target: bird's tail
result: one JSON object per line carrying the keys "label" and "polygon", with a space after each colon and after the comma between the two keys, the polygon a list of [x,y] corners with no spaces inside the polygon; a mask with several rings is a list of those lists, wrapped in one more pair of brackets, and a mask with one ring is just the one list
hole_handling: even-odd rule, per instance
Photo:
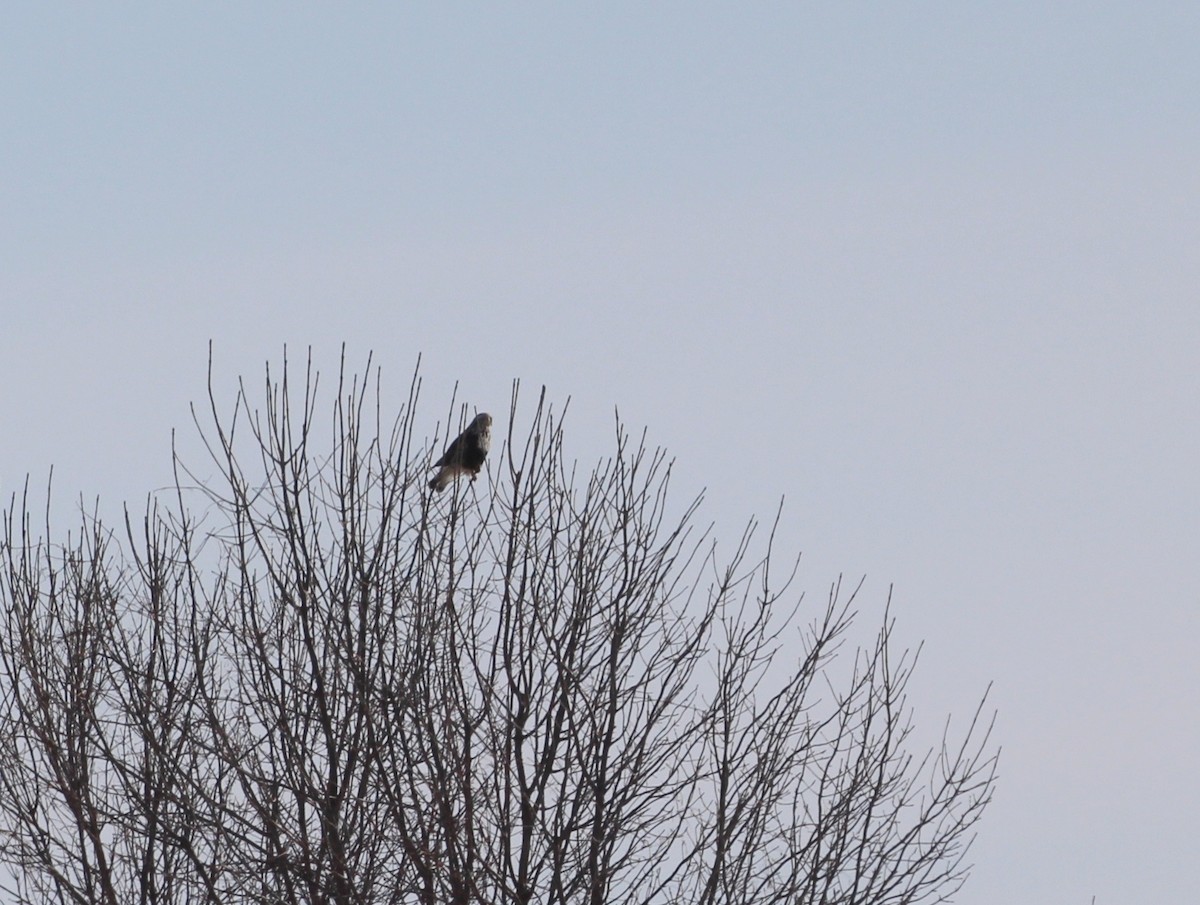
{"label": "bird's tail", "polygon": [[448,466],[440,469],[433,479],[429,481],[429,487],[435,491],[440,493],[454,480],[457,475],[457,469]]}

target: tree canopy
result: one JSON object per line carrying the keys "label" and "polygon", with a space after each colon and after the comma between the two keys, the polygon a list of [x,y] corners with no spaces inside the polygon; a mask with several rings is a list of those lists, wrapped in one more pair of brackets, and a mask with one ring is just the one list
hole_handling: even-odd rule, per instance
{"label": "tree canopy", "polygon": [[396,418],[385,416],[377,369],[355,376],[343,366],[327,401],[310,361],[299,382],[286,363],[257,396],[243,386],[228,407],[211,388],[199,423],[210,460],[177,466],[177,486],[116,528],[87,513],[65,536],[37,516],[30,493],[7,503],[0,547],[0,859],[13,874],[5,895],[14,902],[137,903],[920,903],[946,900],[967,877],[966,851],[994,788],[996,758],[982,701],[963,730],[932,751],[913,750],[906,687],[916,657],[893,648],[891,615],[865,641],[853,642],[855,594],[836,583],[817,604],[792,589],[794,568],[777,568],[771,532],[749,527],[726,560],[696,522],[698,500],[679,506],[669,497],[670,459],[617,424],[613,451],[584,473],[564,455],[563,422],[544,396],[525,406],[515,385],[484,473],[438,497],[426,485],[440,442],[426,442],[416,377]]}

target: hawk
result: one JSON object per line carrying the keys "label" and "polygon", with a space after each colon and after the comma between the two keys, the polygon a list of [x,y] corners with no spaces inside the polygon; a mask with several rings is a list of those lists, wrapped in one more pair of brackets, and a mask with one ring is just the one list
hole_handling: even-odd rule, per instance
{"label": "hawk", "polygon": [[452,441],[442,456],[432,467],[441,468],[428,485],[439,493],[460,475],[470,474],[473,482],[481,469],[490,447],[492,418],[488,413],[479,413],[459,436]]}

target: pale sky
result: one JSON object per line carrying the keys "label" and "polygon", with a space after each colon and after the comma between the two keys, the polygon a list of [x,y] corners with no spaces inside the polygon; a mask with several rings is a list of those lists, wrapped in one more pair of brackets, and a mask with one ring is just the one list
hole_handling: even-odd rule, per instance
{"label": "pale sky", "polygon": [[610,454],[612,409],[676,457],[676,502],[708,487],[701,517],[731,549],[751,514],[769,519],[784,496],[781,548],[804,553],[797,583],[817,605],[838,575],[867,576],[859,638],[868,641],[891,584],[900,639],[925,646],[911,698],[921,729],[936,733],[948,711],[963,721],[990,681],[1002,754],[999,788],[972,855],[977,868],[957,901],[982,905],[1102,905],[1194,902],[1200,879],[1200,26],[1198,3],[918,3],[900,4],[423,4],[138,4],[6,5],[0,24],[0,495],[54,468],[56,500],[99,499],[110,514],[169,482],[171,430],[193,439],[188,404],[203,399],[209,339],[223,385],[310,346],[322,371],[334,372],[343,341],[354,364],[372,352],[398,405],[419,353],[431,434],[457,380],[461,401],[502,415],[515,377],[532,403],[541,384],[559,404],[570,396],[569,446],[585,463]]}

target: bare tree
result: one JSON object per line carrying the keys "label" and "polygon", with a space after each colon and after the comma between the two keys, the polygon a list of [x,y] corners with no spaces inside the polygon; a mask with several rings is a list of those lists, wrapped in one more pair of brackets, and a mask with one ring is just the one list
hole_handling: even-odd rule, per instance
{"label": "bare tree", "polygon": [[967,876],[965,854],[993,789],[995,758],[981,706],[963,732],[922,757],[912,751],[905,690],[915,658],[893,649],[889,615],[871,643],[847,651],[855,599],[838,585],[814,608],[775,577],[769,536],[757,556],[754,525],[725,564],[694,521],[697,503],[678,508],[668,501],[669,461],[617,427],[615,452],[580,480],[564,457],[562,425],[542,394],[524,430],[514,385],[506,440],[481,480],[435,498],[424,483],[433,445],[416,440],[417,379],[396,421],[384,421],[378,383],[340,372],[329,415],[322,415],[311,361],[297,393],[286,363],[256,409],[243,386],[227,413],[211,388],[202,431],[216,476],[199,481],[179,465],[176,493],[112,531],[94,513],[58,542],[47,520],[36,529],[29,494],[8,504],[0,546],[0,858],[12,871],[10,901],[77,903],[920,903],[946,900]]}

